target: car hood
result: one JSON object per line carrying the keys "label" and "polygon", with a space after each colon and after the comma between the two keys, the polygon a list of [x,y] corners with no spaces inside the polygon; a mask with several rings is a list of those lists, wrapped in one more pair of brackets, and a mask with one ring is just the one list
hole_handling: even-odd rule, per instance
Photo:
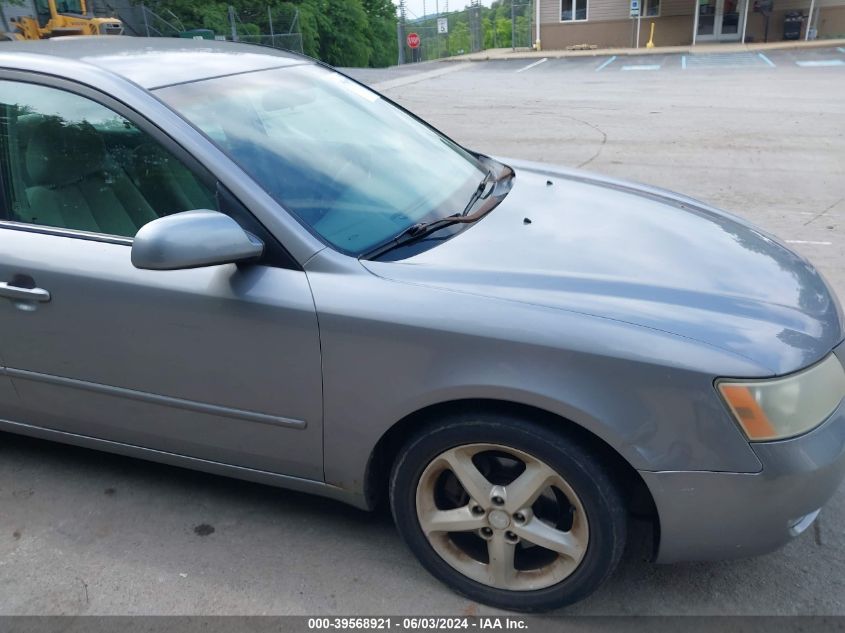
{"label": "car hood", "polygon": [[491,213],[450,240],[407,259],[394,262],[362,262],[371,272],[388,279],[549,307],[625,322],[682,336],[743,356],[775,375],[792,372],[820,359],[842,340],[840,306],[822,277],[812,265],[765,233],[728,214],[670,192],[570,171],[511,162],[518,170],[511,192]]}

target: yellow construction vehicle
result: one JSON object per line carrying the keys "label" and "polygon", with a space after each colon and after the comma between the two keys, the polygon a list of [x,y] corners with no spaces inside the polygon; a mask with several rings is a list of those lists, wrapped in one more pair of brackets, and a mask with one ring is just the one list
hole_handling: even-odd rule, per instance
{"label": "yellow construction vehicle", "polygon": [[86,0],[34,0],[35,16],[22,16],[9,20],[14,31],[5,35],[8,39],[33,40],[72,35],[123,35],[123,25],[118,18],[95,17],[93,12],[89,12]]}

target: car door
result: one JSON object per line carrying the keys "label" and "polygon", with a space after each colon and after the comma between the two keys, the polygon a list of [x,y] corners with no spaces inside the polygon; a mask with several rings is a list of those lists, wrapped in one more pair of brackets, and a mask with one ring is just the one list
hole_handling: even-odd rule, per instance
{"label": "car door", "polygon": [[[0,354],[20,399],[0,398],[0,418],[17,423],[303,478],[322,479],[322,403],[318,325],[313,300],[305,274],[243,207],[204,171],[145,121],[130,120],[131,113],[105,98],[69,88],[3,79],[0,83],[0,155],[4,215],[0,223]],[[130,259],[132,238],[139,227],[161,215],[216,205],[265,240],[265,257],[253,265],[230,264],[175,271],[152,271],[133,268]]]}

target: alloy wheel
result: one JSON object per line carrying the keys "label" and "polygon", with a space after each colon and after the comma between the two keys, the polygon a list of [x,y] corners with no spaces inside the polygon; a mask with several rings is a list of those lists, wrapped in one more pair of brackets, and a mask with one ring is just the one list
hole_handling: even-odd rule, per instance
{"label": "alloy wheel", "polygon": [[444,451],[429,463],[419,479],[416,492],[416,507],[419,524],[428,541],[437,554],[452,567],[472,580],[494,588],[518,591],[542,589],[560,582],[575,571],[586,553],[589,540],[588,520],[578,495],[564,478],[542,461],[520,450],[497,444],[467,444]]}

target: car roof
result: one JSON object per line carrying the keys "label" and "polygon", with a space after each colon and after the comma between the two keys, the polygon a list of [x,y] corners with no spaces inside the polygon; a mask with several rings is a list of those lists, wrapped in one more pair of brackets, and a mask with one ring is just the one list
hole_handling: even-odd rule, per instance
{"label": "car roof", "polygon": [[73,36],[34,41],[0,42],[0,67],[15,68],[15,53],[53,57],[90,64],[122,76],[147,89],[258,70],[295,65],[312,62],[309,58],[297,54],[268,47],[233,42],[176,38],[150,38],[126,36]]}

